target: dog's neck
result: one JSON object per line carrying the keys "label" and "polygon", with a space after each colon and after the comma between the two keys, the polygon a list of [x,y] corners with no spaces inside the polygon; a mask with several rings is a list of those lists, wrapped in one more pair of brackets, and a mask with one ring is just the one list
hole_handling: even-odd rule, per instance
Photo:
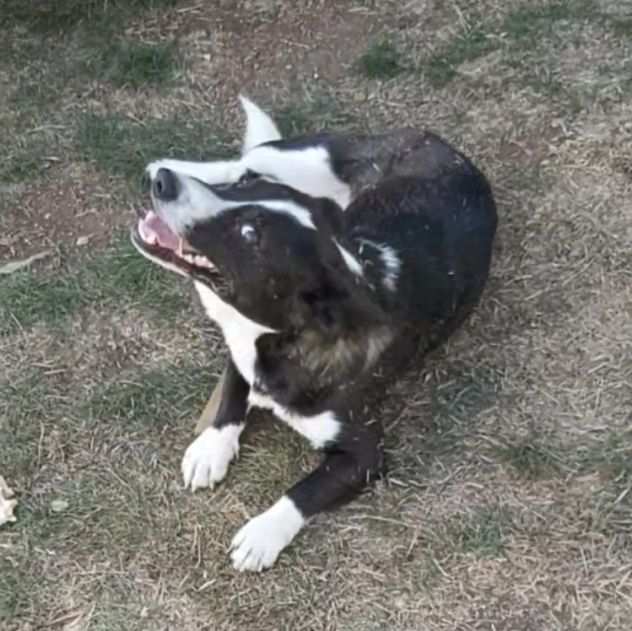
{"label": "dog's neck", "polygon": [[363,325],[359,323],[357,327],[333,338],[317,330],[309,329],[263,334],[256,341],[257,360],[255,370],[254,389],[271,397],[280,404],[292,408],[306,409],[318,402],[323,402],[335,395],[341,387],[352,389],[359,375],[366,374],[366,369],[373,366],[392,339],[393,331],[385,325]]}

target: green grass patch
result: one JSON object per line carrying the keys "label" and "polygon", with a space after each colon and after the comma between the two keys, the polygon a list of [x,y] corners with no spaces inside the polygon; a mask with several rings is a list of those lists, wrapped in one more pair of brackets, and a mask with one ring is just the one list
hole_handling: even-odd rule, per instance
{"label": "green grass patch", "polygon": [[[440,48],[423,62],[420,69],[433,86],[439,88],[448,84],[457,74],[459,65],[473,61],[496,50],[505,49],[510,63],[517,64],[515,57],[518,53],[531,53],[544,41],[552,39],[561,40],[567,29],[560,29],[560,25],[571,24],[581,21],[601,19],[602,17],[594,0],[565,0],[537,6],[526,2],[512,11],[500,22],[489,22],[477,15],[471,19],[472,25],[466,31],[457,35],[449,42]],[[539,85],[547,94],[551,92],[546,85]]]}
{"label": "green grass patch", "polygon": [[439,88],[444,86],[456,76],[458,67],[463,63],[475,60],[497,48],[498,44],[490,38],[489,33],[481,27],[474,27],[455,37],[455,38],[428,58],[422,66],[422,70],[429,81],[433,86]]}
{"label": "green grass patch", "polygon": [[10,625],[14,623],[17,617],[28,610],[30,602],[29,597],[35,586],[34,578],[27,570],[26,559],[21,559],[23,565],[16,567],[3,555],[0,559],[0,624],[3,629],[13,629]]}
{"label": "green grass patch", "polygon": [[284,137],[298,136],[323,130],[343,129],[348,130],[358,126],[359,122],[356,116],[344,108],[335,98],[327,94],[320,94],[316,95],[307,95],[303,101],[289,103],[278,108],[273,113],[273,117]]}
{"label": "green grass patch", "polygon": [[[583,472],[597,471],[604,480],[610,484],[622,489],[632,484],[632,431],[611,431],[605,435],[603,439],[595,442],[579,452],[578,457],[580,468]],[[632,496],[628,499],[632,502]]]}
{"label": "green grass patch", "polygon": [[221,133],[214,124],[180,117],[164,119],[145,119],[142,123],[117,114],[104,115],[88,112],[78,120],[75,138],[75,146],[80,158],[93,163],[98,167],[113,175],[122,176],[132,181],[140,182],[144,167],[149,161],[165,157],[185,159],[189,160],[222,158],[231,155],[231,149]]}
{"label": "green grass patch", "polygon": [[615,34],[617,36],[623,39],[628,42],[632,41],[632,17],[625,18],[611,18],[609,22],[610,27]]}
{"label": "green grass patch", "polygon": [[185,366],[149,371],[135,375],[133,379],[121,379],[108,384],[98,390],[94,395],[80,410],[80,417],[89,419],[93,422],[124,422],[127,428],[132,423],[135,427],[160,424],[176,424],[183,414],[191,416],[198,406],[202,404],[210,391],[210,386],[213,380],[211,367]]}
{"label": "green grass patch", "polygon": [[464,422],[468,422],[474,417],[494,404],[501,388],[500,376],[495,370],[483,368],[477,368],[454,372],[446,381],[435,388],[432,394],[432,405],[433,419],[441,425],[447,420],[448,424]]}
{"label": "green grass patch", "polygon": [[38,134],[31,135],[23,134],[13,143],[7,143],[0,157],[0,183],[4,184],[21,182],[31,180],[42,175],[52,162],[47,158],[55,155],[59,146],[56,138],[45,138]]}
{"label": "green grass patch", "polygon": [[0,335],[11,333],[24,328],[28,328],[39,321],[52,324],[76,310],[85,302],[86,297],[83,293],[83,289],[79,274],[65,274],[61,276],[45,274],[41,275],[34,271],[23,271],[0,280]]}
{"label": "green grass patch", "polygon": [[386,39],[382,39],[371,44],[367,50],[360,57],[356,63],[356,70],[369,79],[380,79],[385,80],[394,78],[398,76],[406,70],[406,66],[402,54],[393,43]]}
{"label": "green grass patch", "polygon": [[175,76],[179,62],[175,42],[164,42],[153,44],[137,42],[126,40],[119,40],[103,48],[98,49],[94,57],[86,65],[84,72],[96,72],[103,79],[118,87],[126,87],[139,88],[145,85],[158,85],[162,86],[171,82]]}
{"label": "green grass patch", "polygon": [[75,260],[67,260],[54,270],[44,271],[34,269],[16,273],[0,280],[0,335],[5,335],[29,328],[39,322],[51,325],[59,324],[67,317],[85,307],[105,307],[110,304],[116,304],[118,309],[135,305],[154,311],[164,318],[174,317],[189,305],[181,280],[144,259],[132,246],[126,233],[117,237],[113,245],[104,251]]}
{"label": "green grass patch", "polygon": [[65,33],[80,26],[93,31],[112,32],[119,29],[121,23],[150,10],[173,7],[178,0],[56,0],[52,2],[44,2],[40,0],[4,0],[0,17],[0,25],[5,27],[19,24],[40,33],[51,34]]}
{"label": "green grass patch", "polygon": [[514,45],[519,44],[530,48],[534,46],[534,38],[541,38],[551,36],[557,32],[562,22],[572,22],[598,17],[599,13],[596,3],[592,0],[564,0],[538,6],[530,3],[526,3],[508,14],[502,23],[501,30],[512,40]]}
{"label": "green grass patch", "polygon": [[542,479],[554,475],[560,471],[562,463],[562,457],[558,450],[551,444],[544,444],[541,439],[534,436],[512,442],[508,442],[494,447],[494,453],[497,459],[511,467],[518,476],[531,480]]}
{"label": "green grass patch", "polygon": [[456,548],[465,553],[472,553],[480,557],[497,557],[503,554],[505,546],[505,534],[511,523],[510,515],[506,510],[500,507],[495,506],[491,507],[483,507],[471,514],[460,516],[451,523],[448,530]]}

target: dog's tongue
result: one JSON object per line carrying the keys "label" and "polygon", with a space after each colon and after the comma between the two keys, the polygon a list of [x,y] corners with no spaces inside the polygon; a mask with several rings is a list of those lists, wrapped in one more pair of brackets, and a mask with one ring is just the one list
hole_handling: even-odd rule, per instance
{"label": "dog's tongue", "polygon": [[142,239],[150,244],[157,244],[164,248],[176,251],[180,241],[178,237],[161,218],[152,211],[149,211],[144,218],[139,220],[138,229]]}

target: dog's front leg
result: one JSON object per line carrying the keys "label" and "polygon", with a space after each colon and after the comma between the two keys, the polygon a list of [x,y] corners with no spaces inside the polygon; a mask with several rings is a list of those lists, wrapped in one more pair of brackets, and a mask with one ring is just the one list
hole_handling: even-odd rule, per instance
{"label": "dog's front leg", "polygon": [[205,425],[200,434],[187,448],[182,463],[182,472],[185,488],[190,487],[194,492],[197,488],[212,487],[225,477],[229,464],[239,451],[239,437],[244,428],[247,409],[247,400],[250,387],[237,370],[230,358],[228,364],[198,424]]}
{"label": "dog's front leg", "polygon": [[384,472],[384,459],[381,427],[376,424],[359,428],[345,428],[343,438],[327,451],[324,459],[318,468],[294,486],[268,510],[249,521],[236,535],[231,544],[233,565],[238,570],[260,571],[273,565],[281,551],[289,544],[302,528],[308,518],[320,512],[340,506],[359,494],[366,485]]}

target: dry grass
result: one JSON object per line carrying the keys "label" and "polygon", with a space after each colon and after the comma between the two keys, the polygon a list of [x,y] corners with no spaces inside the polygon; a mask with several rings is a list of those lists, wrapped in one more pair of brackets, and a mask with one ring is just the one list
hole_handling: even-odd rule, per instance
{"label": "dry grass", "polygon": [[[18,277],[0,280],[0,471],[19,494],[18,522],[0,531],[0,627],[13,631],[44,629],[121,631],[221,629],[500,631],[628,629],[632,610],[632,257],[632,148],[629,17],[621,3],[575,1],[427,3],[369,2],[244,2],[242,24],[232,3],[200,4],[139,3],[124,37],[155,44],[178,41],[178,66],[166,86],[144,83],[142,72],[123,88],[78,62],[100,46],[83,40],[81,19],[64,36],[23,20],[2,23],[9,53],[0,63],[0,121],[10,131],[0,167],[0,255],[3,259],[52,248],[50,258]],[[323,125],[372,128],[409,124],[433,127],[472,155],[492,179],[499,204],[500,225],[492,278],[482,306],[460,334],[394,389],[405,408],[394,406],[387,425],[391,478],[340,512],[316,518],[269,574],[237,576],[227,562],[226,544],[246,518],[262,510],[318,460],[297,437],[265,416],[246,438],[240,459],[219,490],[191,495],[179,487],[179,458],[191,437],[192,423],[221,368],[223,348],[180,283],[107,244],[139,198],[130,171],[156,150],[215,154],[218,140],[234,143],[239,125],[233,94],[242,88],[283,114],[287,129],[299,131]],[[393,42],[407,71],[385,81],[357,74],[357,62],[376,40]],[[115,123],[123,149],[120,160],[110,134],[98,132]],[[201,148],[194,132],[203,124],[209,143]],[[76,247],[76,237],[87,233],[95,247]],[[43,36],[54,53],[44,59],[38,54]]]}

